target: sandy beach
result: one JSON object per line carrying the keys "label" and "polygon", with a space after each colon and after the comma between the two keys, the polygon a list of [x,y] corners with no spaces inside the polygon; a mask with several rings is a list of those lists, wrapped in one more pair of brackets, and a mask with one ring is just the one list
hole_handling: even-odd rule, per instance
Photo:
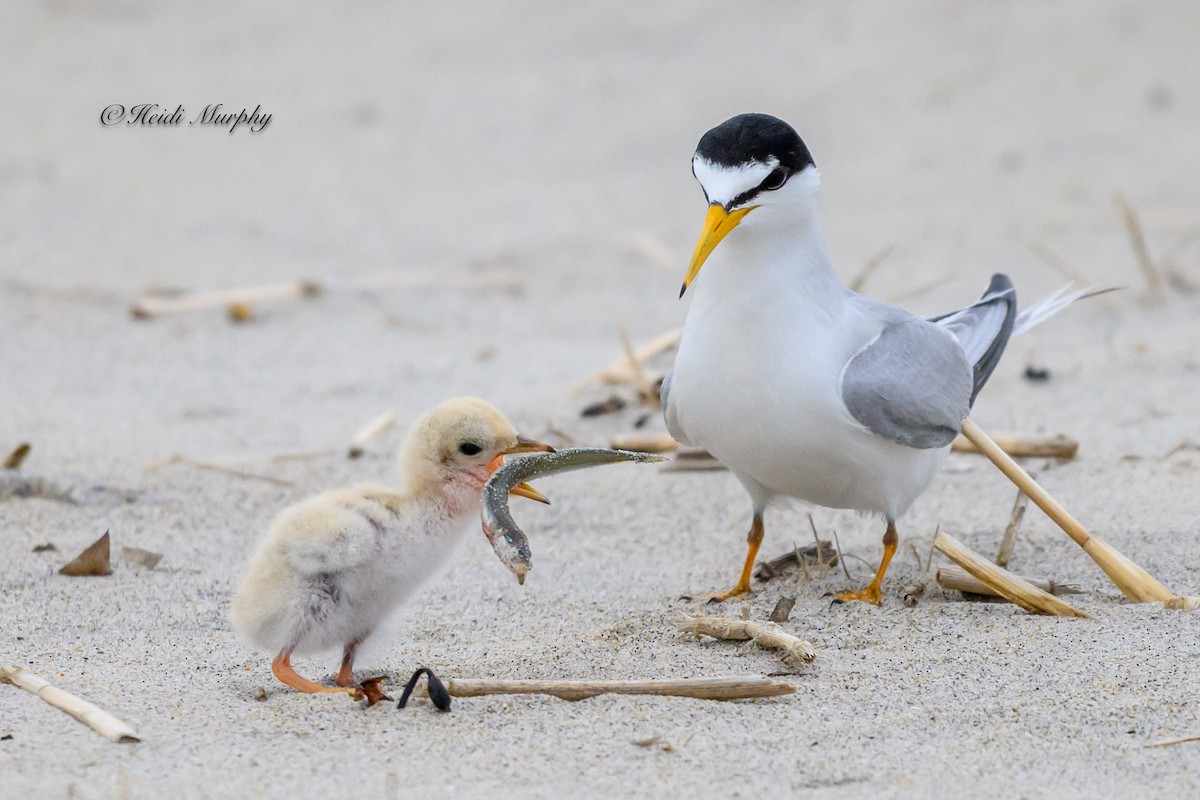
{"label": "sandy beach", "polygon": [[[644,431],[663,431],[659,412],[633,402],[633,389],[583,383],[622,355],[621,330],[640,343],[682,323],[688,303],[675,297],[706,207],[688,165],[698,137],[734,113],[762,110],[794,124],[821,170],[824,223],[838,276],[848,283],[886,249],[861,291],[929,315],[971,303],[1000,270],[1028,303],[1070,281],[1123,290],[1081,303],[1011,344],[971,415],[987,430],[1066,434],[1080,443],[1077,459],[1023,462],[1078,519],[1179,594],[1200,595],[1200,112],[1199,5],[1107,2],[652,4],[640,9],[495,2],[466,11],[421,4],[166,4],[61,0],[4,5],[0,23],[0,460],[23,441],[33,446],[20,471],[0,471],[0,663],[21,666],[129,721],[143,742],[116,745],[20,689],[0,685],[0,798],[381,797],[1183,798],[1196,791],[1200,741],[1147,749],[1156,740],[1200,734],[1200,616],[1127,603],[1094,563],[1037,509],[1028,510],[1011,569],[1080,587],[1068,600],[1091,619],[1049,618],[939,590],[927,562],[938,525],[986,556],[996,552],[1016,491],[983,457],[956,454],[900,523],[901,545],[880,606],[831,605],[829,593],[865,585],[879,557],[880,521],[797,503],[768,512],[764,559],[811,541],[808,513],[824,539],[837,532],[850,574],[790,571],[718,613],[764,620],[782,596],[797,599],[784,629],[814,644],[816,661],[795,670],[754,646],[678,636],[669,615],[713,611],[689,596],[729,588],[741,564],[750,503],[731,474],[621,465],[539,481],[553,506],[513,502],[534,549],[534,569],[519,587],[479,533],[360,659],[360,670],[406,678],[420,664],[454,678],[629,679],[784,673],[794,696],[732,703],[652,697],[458,699],[445,715],[420,698],[405,711],[292,692],[232,630],[228,604],[252,548],[279,509],[317,490],[364,481],[394,481],[393,459],[407,423],[445,397],[478,394],[505,410],[522,431],[560,446],[605,445],[649,414]],[[223,307],[134,320],[129,310],[143,295],[316,281],[319,295],[252,304],[250,322],[232,323]],[[108,529],[113,543],[113,575],[72,579],[57,570]],[[187,110],[180,125],[102,125],[105,108],[148,103]],[[258,132],[189,122],[216,103],[272,116]],[[352,460],[345,454],[354,431],[388,409],[399,419]],[[69,491],[71,501],[4,496],[15,479],[38,479]],[[1137,214],[1161,289],[1140,265],[1117,195]],[[579,410],[616,392],[631,403],[622,412],[583,419]],[[337,654],[295,661],[316,680],[333,680]],[[128,562],[125,546],[164,554],[153,570]],[[902,586],[927,584],[915,607],[902,602]]]}

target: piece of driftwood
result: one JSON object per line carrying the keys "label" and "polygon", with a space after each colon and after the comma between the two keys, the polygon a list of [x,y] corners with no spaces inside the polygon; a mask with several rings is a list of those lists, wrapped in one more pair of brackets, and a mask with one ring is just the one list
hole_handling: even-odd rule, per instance
{"label": "piece of driftwood", "polygon": [[353,436],[347,453],[349,458],[355,459],[363,456],[365,443],[375,436],[394,425],[397,417],[393,411],[389,410],[382,413],[360,428]]}
{"label": "piece of driftwood", "polygon": [[963,421],[962,432],[974,445],[1036,504],[1094,560],[1128,599],[1137,602],[1164,601],[1176,596],[1140,567],[1122,555],[1114,548],[1091,534],[1039,485],[995,442],[968,417]]}
{"label": "piece of driftwood", "polygon": [[980,581],[989,586],[999,595],[1015,603],[1030,612],[1062,616],[1085,617],[1089,616],[1054,596],[1030,584],[980,556],[954,537],[940,531],[935,538],[935,548]]}
{"label": "piece of driftwood", "polygon": [[623,680],[590,680],[570,681],[534,680],[449,679],[444,684],[452,697],[475,697],[493,695],[541,694],[554,696],[564,700],[576,701],[606,694],[671,696],[715,700],[730,700],[778,696],[795,693],[795,686],[755,676],[684,679]]}
{"label": "piece of driftwood", "polygon": [[782,623],[787,621],[795,605],[796,601],[794,597],[781,597],[769,616],[769,620],[774,623]]}
{"label": "piece of driftwood", "polygon": [[760,581],[767,582],[782,574],[790,566],[830,568],[836,566],[839,561],[837,551],[831,542],[819,540],[813,544],[798,547],[776,558],[758,563],[754,577]]}
{"label": "piece of driftwood", "polygon": [[11,470],[19,469],[21,465],[31,450],[31,444],[27,443],[22,443],[9,454],[0,465],[0,468]]}
{"label": "piece of driftwood", "polygon": [[[1001,567],[1007,568],[1028,503],[1028,496],[1018,488],[1018,493],[1013,506],[1009,521],[1006,527],[999,550],[994,562]],[[1030,473],[1030,478],[1034,479],[1036,474]]]}
{"label": "piece of driftwood", "polygon": [[299,281],[287,283],[255,286],[224,290],[190,293],[174,296],[144,296],[131,309],[131,315],[136,319],[148,319],[174,313],[224,307],[231,317],[235,319],[234,306],[244,306],[247,311],[253,303],[315,297],[323,292],[322,284],[312,281]]}
{"label": "piece of driftwood", "polygon": [[130,726],[116,717],[91,703],[52,685],[42,678],[19,667],[11,666],[0,666],[0,683],[9,683],[24,689],[35,695],[45,702],[63,711],[87,725],[111,741],[117,743],[140,742],[140,738]]}
{"label": "piece of driftwood", "polygon": [[[992,439],[1004,452],[1013,457],[1048,457],[1069,460],[1075,458],[1078,450],[1078,442],[1062,434],[1046,435],[1002,432],[994,435]],[[979,449],[964,435],[956,438],[951,445],[952,452],[965,453],[980,453]]]}
{"label": "piece of driftwood", "polygon": [[687,447],[679,447],[667,463],[663,465],[662,470],[668,472],[695,471],[718,471],[727,469],[724,465],[707,451],[701,448]]}
{"label": "piece of driftwood", "polygon": [[71,576],[107,576],[112,574],[110,556],[110,538],[108,530],[102,536],[88,547],[74,559],[68,563],[59,570],[60,574]]}
{"label": "piece of driftwood", "polygon": [[[941,587],[971,595],[990,597],[1001,597],[996,591],[960,567],[952,565],[939,567],[936,574],[936,580]],[[1061,584],[1051,580],[1046,580],[1024,576],[1016,576],[1022,580],[1052,595],[1080,594],[1081,590],[1075,585]]]}
{"label": "piece of driftwood", "polygon": [[795,666],[815,660],[815,651],[810,643],[782,631],[774,623],[737,620],[724,617],[695,617],[679,612],[674,616],[678,632],[699,638],[705,636],[728,641],[742,641],[753,640],[755,644],[766,649],[780,650],[785,663]]}
{"label": "piece of driftwood", "polygon": [[667,433],[632,433],[614,436],[610,442],[610,446],[614,449],[628,450],[636,452],[661,453],[674,452],[680,448],[680,444]]}
{"label": "piece of driftwood", "polygon": [[599,382],[613,384],[632,384],[636,379],[636,373],[632,363],[639,365],[676,346],[680,340],[683,328],[674,328],[635,348],[632,354],[632,360],[628,355],[585,380],[581,385]]}

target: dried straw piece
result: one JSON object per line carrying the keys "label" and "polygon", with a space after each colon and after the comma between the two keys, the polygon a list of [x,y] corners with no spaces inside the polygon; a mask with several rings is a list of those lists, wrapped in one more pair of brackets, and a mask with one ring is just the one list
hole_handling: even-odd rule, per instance
{"label": "dried straw piece", "polygon": [[681,612],[674,615],[678,632],[698,637],[705,636],[730,641],[742,641],[753,640],[760,648],[781,650],[784,662],[794,666],[814,661],[816,654],[811,644],[781,630],[773,623],[734,620],[726,617],[692,617]]}
{"label": "dried straw piece", "polygon": [[675,696],[714,700],[730,700],[777,696],[796,693],[795,686],[755,676],[738,677],[685,679],[581,681],[454,679],[446,680],[446,687],[450,695],[456,697],[471,697],[513,694],[546,694],[570,701],[577,701],[604,694]]}
{"label": "dried straw piece", "polygon": [[1115,198],[1120,209],[1130,237],[1132,246],[1147,283],[1152,298],[1156,301],[1162,301],[1165,295],[1163,279],[1161,273],[1149,253],[1140,219],[1137,213],[1128,202],[1122,193],[1118,192]]}
{"label": "dried straw piece", "polygon": [[1145,744],[1146,748],[1167,746],[1194,741],[1200,741],[1200,735],[1192,735],[1187,736],[1164,739]]}
{"label": "dried straw piece", "polygon": [[660,397],[657,382],[651,381],[643,370],[641,361],[634,350],[628,332],[623,328],[619,328],[619,334],[632,376],[632,382],[637,391],[640,400],[656,407],[660,404]]}
{"label": "dried straw piece", "polygon": [[1028,583],[1004,569],[993,564],[972,551],[954,537],[940,531],[935,538],[935,548],[979,580],[989,586],[999,595],[1015,603],[1030,612],[1062,616],[1073,616],[1087,618],[1087,614],[1076,609],[1052,595]]}
{"label": "dried straw piece", "polygon": [[849,282],[848,287],[851,291],[860,292],[868,279],[880,265],[891,253],[895,247],[895,243],[889,243],[867,260],[856,277]]}
{"label": "dried straw piece", "polygon": [[54,686],[42,678],[19,667],[11,666],[0,666],[0,683],[10,683],[26,690],[53,706],[67,713],[90,727],[113,742],[119,743],[140,742],[140,738],[130,726],[114,716],[93,704]]}
{"label": "dried straw piece", "polygon": [[60,574],[71,576],[107,576],[112,574],[110,558],[110,541],[109,530],[102,536],[71,561],[59,570]]}
{"label": "dried straw piece", "polygon": [[631,384],[637,379],[633,364],[641,364],[677,345],[682,335],[682,328],[675,328],[667,331],[633,350],[631,359],[629,355],[586,379],[581,385],[599,382],[611,384]]}
{"label": "dried straw piece", "polygon": [[1163,606],[1164,610],[1175,610],[1192,611],[1200,609],[1200,597],[1192,596],[1177,596],[1164,601]]}
{"label": "dried straw piece", "polygon": [[817,543],[796,548],[776,558],[758,563],[754,577],[760,581],[765,582],[782,575],[786,568],[794,564],[799,564],[806,573],[809,566],[820,567],[824,570],[836,566],[839,560],[836,550],[831,542],[818,539]]}
{"label": "dried straw piece", "polygon": [[1116,586],[1133,602],[1165,601],[1175,596],[1143,569],[1119,553],[1116,549],[1089,533],[984,432],[970,418],[963,420],[962,433],[1020,489],[1025,493],[1101,567]]}
{"label": "dried straw piece", "polygon": [[166,461],[153,463],[147,466],[146,470],[155,470],[164,465],[181,464],[205,471],[211,471],[245,479],[263,481],[279,486],[290,487],[296,484],[292,481],[282,479],[267,475],[245,471],[213,463],[194,460],[181,455],[176,455]]}
{"label": "dried straw piece", "polygon": [[362,427],[352,437],[351,444],[347,454],[349,458],[354,459],[361,457],[364,452],[363,445],[372,438],[396,423],[396,416],[393,411],[389,410],[382,413]]}
{"label": "dried straw piece", "polygon": [[658,453],[671,452],[680,449],[680,444],[667,433],[635,433],[615,436],[609,444],[614,449],[628,450],[636,452]]}
{"label": "dried straw piece", "polygon": [[725,466],[710,453],[702,448],[686,447],[680,447],[668,463],[663,465],[662,470],[666,472],[695,471],[715,471],[726,470]]}
{"label": "dried straw piece", "polygon": [[[1070,460],[1075,458],[1078,448],[1078,442],[1062,434],[1045,435],[1002,432],[994,435],[992,439],[1004,452],[1013,457],[1049,457]],[[965,453],[980,453],[979,448],[964,435],[957,438],[952,442],[951,448],[952,452]]]}
{"label": "dried straw piece", "polygon": [[[936,580],[943,588],[969,594],[990,597],[1001,597],[991,587],[975,578],[970,573],[958,566],[940,566],[936,574]],[[1024,576],[1015,576],[1039,589],[1054,595],[1080,594],[1081,590],[1077,586]]]}
{"label": "dried straw piece", "polygon": [[19,469],[21,465],[31,450],[31,445],[27,442],[21,444],[4,459],[0,464],[0,468],[11,470]]}

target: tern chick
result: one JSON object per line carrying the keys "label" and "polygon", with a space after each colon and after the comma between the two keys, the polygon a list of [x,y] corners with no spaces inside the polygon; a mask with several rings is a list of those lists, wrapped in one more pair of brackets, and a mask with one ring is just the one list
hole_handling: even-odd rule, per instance
{"label": "tern chick", "polygon": [[[521,436],[501,412],[478,398],[456,398],[435,407],[416,421],[397,458],[404,481],[399,489],[367,484],[323,492],[284,509],[274,520],[250,562],[232,604],[232,619],[239,633],[253,645],[273,653],[272,672],[282,682],[305,693],[346,693],[356,700],[366,696],[370,705],[385,698],[375,679],[356,684],[352,670],[357,648],[395,608],[405,601],[450,558],[468,528],[479,519],[482,487],[506,454],[536,451],[554,452],[552,447]],[[293,653],[307,654],[342,647],[343,657],[335,689],[298,676],[289,662]],[[512,493],[545,501],[538,493],[521,484]]]}

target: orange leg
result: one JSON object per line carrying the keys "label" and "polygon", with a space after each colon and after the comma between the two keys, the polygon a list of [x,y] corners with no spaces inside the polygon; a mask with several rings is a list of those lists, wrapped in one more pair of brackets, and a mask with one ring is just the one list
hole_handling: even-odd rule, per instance
{"label": "orange leg", "polygon": [[883,538],[884,554],[875,576],[868,586],[856,592],[841,593],[836,596],[838,601],[861,601],[877,605],[881,603],[882,596],[881,589],[885,574],[898,546],[898,536],[893,522],[889,520],[885,534]]}
{"label": "orange leg", "polygon": [[362,690],[356,686],[327,687],[304,678],[295,672],[290,663],[291,650],[285,649],[278,654],[272,662],[272,672],[281,682],[304,693],[343,693],[348,694],[355,700],[360,699],[364,696]]}
{"label": "orange leg", "polygon": [[750,578],[760,546],[764,536],[764,528],[761,515],[756,513],[753,518],[751,527],[747,535],[748,547],[747,553],[743,568],[737,584],[728,592],[713,595],[709,599],[709,603],[717,603],[736,597],[751,594]]}
{"label": "orange leg", "polygon": [[360,690],[367,699],[368,707],[384,700],[393,700],[379,688],[379,684],[386,679],[386,675],[365,680],[360,684],[356,683],[353,677],[353,662],[359,642],[357,640],[345,645],[343,659],[336,681],[337,686],[345,688],[354,688]]}

